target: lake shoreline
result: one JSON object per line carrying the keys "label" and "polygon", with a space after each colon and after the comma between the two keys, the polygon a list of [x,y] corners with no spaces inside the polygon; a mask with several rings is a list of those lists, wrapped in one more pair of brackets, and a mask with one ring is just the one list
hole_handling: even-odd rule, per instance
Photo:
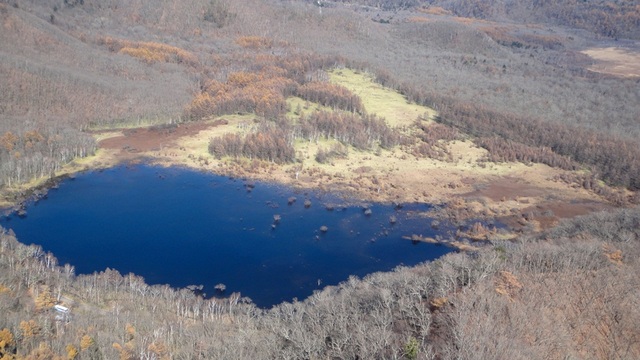
{"label": "lake shoreline", "polygon": [[[334,194],[350,201],[365,203],[372,202],[385,204],[420,203],[434,204],[437,208],[429,215],[463,224],[468,219],[495,219],[510,224],[512,230],[519,231],[526,227],[538,230],[551,227],[561,219],[609,208],[607,203],[591,192],[554,180],[562,172],[542,165],[507,164],[498,169],[469,168],[465,165],[446,164],[435,160],[412,158],[400,149],[382,151],[376,154],[352,150],[347,159],[321,165],[310,158],[317,146],[312,143],[299,145],[303,154],[297,162],[290,164],[277,164],[259,160],[237,159],[215,159],[207,150],[210,139],[236,129],[238,119],[218,120],[177,124],[169,128],[157,127],[111,130],[92,132],[98,143],[96,155],[74,160],[51,179],[40,179],[0,192],[0,210],[18,209],[62,179],[84,171],[104,169],[122,164],[142,162],[163,167],[178,166],[224,176],[284,185],[303,191],[316,191]],[[470,142],[454,144],[458,152],[475,151]],[[558,213],[552,216],[539,216],[523,220],[523,213],[549,214],[552,210]]]}
{"label": "lake shoreline", "polygon": [[[152,164],[138,163],[133,165],[124,164],[101,171],[91,171],[60,179],[58,184],[40,204],[26,203],[27,216],[16,214],[0,218],[0,225],[13,230],[21,242],[38,244],[46,252],[52,252],[60,263],[71,263],[81,275],[108,268],[116,269],[124,274],[130,272],[143,276],[148,284],[167,284],[178,289],[193,284],[205,284],[205,291],[215,296],[213,288],[218,282],[227,285],[228,294],[238,291],[248,295],[245,276],[248,271],[272,282],[266,293],[279,284],[279,276],[270,276],[264,272],[277,271],[291,277],[293,297],[308,296],[321,284],[336,285],[352,274],[363,276],[372,272],[387,271],[399,265],[411,266],[432,259],[431,254],[445,254],[456,250],[431,244],[412,244],[401,239],[405,234],[420,233],[433,237],[456,232],[444,221],[437,229],[430,226],[432,220],[423,216],[429,204],[405,204],[399,207],[374,203],[366,205],[344,203],[332,193],[304,192],[276,183],[265,183],[201,172],[181,167],[159,167]],[[181,275],[183,266],[195,270],[188,274],[206,274],[205,278]],[[229,266],[242,266],[243,271],[232,271],[222,276]],[[342,273],[336,269],[354,267]],[[299,295],[295,289],[305,289]]]}
{"label": "lake shoreline", "polygon": [[[241,181],[247,192],[251,192],[257,181],[264,185],[287,188],[303,197],[312,192],[332,197],[340,200],[313,205],[319,205],[330,211],[335,208],[358,207],[365,209],[372,204],[394,207],[401,210],[406,204],[423,204],[432,206],[430,210],[422,212],[420,216],[435,218],[446,221],[451,220],[441,208],[443,204],[416,203],[412,202],[380,201],[359,197],[343,191],[324,188],[316,188],[302,187],[275,181],[268,181],[262,178],[249,176],[244,172],[216,173],[199,168],[180,164],[156,163],[154,159],[144,158],[130,158],[114,164],[108,167],[85,167],[74,172],[64,173],[40,182],[36,185],[19,193],[20,200],[10,207],[0,208],[0,212],[7,216],[16,212],[21,216],[29,216],[26,207],[30,204],[47,198],[47,193],[52,189],[57,188],[60,183],[87,172],[108,170],[119,166],[130,167],[141,165],[163,168],[173,168],[225,177],[231,180],[237,179]],[[414,243],[422,242],[440,245],[459,251],[477,251],[482,247],[492,243],[490,237],[494,239],[507,240],[514,236],[510,230],[500,234],[486,231],[481,237],[477,238],[470,236],[456,236],[445,238],[439,236],[435,238],[423,238],[415,234],[407,234],[404,238],[411,239]],[[463,228],[463,224],[472,219],[468,213],[469,218],[457,219],[459,229]],[[488,218],[475,218],[476,221],[490,221],[496,219]],[[293,201],[303,201],[302,198]]]}

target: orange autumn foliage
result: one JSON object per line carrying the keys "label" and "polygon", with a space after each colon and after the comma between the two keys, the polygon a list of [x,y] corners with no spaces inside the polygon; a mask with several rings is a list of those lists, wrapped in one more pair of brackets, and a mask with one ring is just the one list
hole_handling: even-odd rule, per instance
{"label": "orange autumn foliage", "polygon": [[3,355],[7,348],[11,347],[11,346],[15,345],[15,339],[12,333],[7,328],[3,328],[5,329],[0,330],[0,356]]}
{"label": "orange autumn foliage", "polygon": [[84,335],[81,339],[81,350],[83,350],[83,351],[87,349],[93,345],[95,341],[94,340],[91,336],[87,335]]}
{"label": "orange autumn foliage", "polygon": [[65,348],[65,349],[67,352],[67,360],[74,360],[78,356],[79,352],[77,348],[73,345],[72,344],[68,344]]}
{"label": "orange autumn foliage", "polygon": [[286,112],[286,96],[292,95],[297,87],[296,82],[281,75],[285,70],[275,67],[266,67],[258,72],[249,72],[243,71],[231,73],[227,77],[227,81],[223,83],[212,79],[203,87],[203,91],[196,95],[186,110],[187,116],[196,119],[212,116],[234,113],[255,113],[260,116],[274,118]]}
{"label": "orange autumn foliage", "polygon": [[190,66],[195,66],[199,63],[197,57],[192,53],[183,49],[162,43],[152,42],[141,42],[116,39],[110,37],[106,37],[100,41],[104,45],[111,51],[127,55],[141,60],[147,63],[164,62],[169,63],[186,64]]}
{"label": "orange autumn foliage", "polygon": [[23,338],[31,338],[35,336],[40,333],[41,327],[37,324],[35,320],[31,320],[27,321],[21,321],[19,325],[20,329],[21,329]]}
{"label": "orange autumn foliage", "polygon": [[48,287],[42,286],[38,294],[35,299],[35,306],[38,311],[42,311],[50,308],[55,305],[55,299],[51,293]]}
{"label": "orange autumn foliage", "polygon": [[246,48],[255,49],[265,49],[270,48],[273,44],[273,40],[264,37],[256,36],[243,36],[236,39],[236,43],[242,47]]}

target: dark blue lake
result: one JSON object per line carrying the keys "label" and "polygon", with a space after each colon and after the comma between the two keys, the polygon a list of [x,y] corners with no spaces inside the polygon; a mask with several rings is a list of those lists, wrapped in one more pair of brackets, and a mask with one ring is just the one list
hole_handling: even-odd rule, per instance
{"label": "dark blue lake", "polygon": [[[367,216],[361,206],[340,206],[345,203],[337,197],[328,194],[296,192],[290,188],[257,182],[248,187],[244,181],[178,168],[163,168],[144,165],[133,165],[83,173],[61,183],[57,189],[50,190],[47,198],[27,206],[27,217],[9,216],[0,218],[0,226],[13,229],[21,242],[38,244],[55,255],[61,264],[70,263],[79,275],[111,268],[125,274],[131,272],[143,276],[149,284],[169,284],[175,287],[203,284],[205,293],[216,295],[214,286],[220,282],[226,285],[226,294],[237,292],[249,297],[259,306],[266,307],[295,298],[302,300],[324,286],[337,284],[352,275],[362,276],[377,271],[387,271],[401,264],[412,265],[436,258],[450,251],[447,247],[402,240],[403,235],[420,234],[434,237],[430,219],[415,215],[429,208],[424,204],[408,204],[398,210],[391,205],[370,204],[371,215]],[[274,229],[274,215],[280,215],[281,219]],[[303,205],[306,199],[312,201],[309,209]],[[287,204],[290,197],[298,198],[292,205]],[[389,221],[392,215],[398,220],[393,226]],[[327,204],[335,205],[333,210],[326,209]],[[319,231],[322,226],[328,227],[326,232]]]}

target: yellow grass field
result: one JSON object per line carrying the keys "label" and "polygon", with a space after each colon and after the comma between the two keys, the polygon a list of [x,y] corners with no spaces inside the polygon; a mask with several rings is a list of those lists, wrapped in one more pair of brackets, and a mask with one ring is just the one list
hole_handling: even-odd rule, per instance
{"label": "yellow grass field", "polygon": [[374,82],[372,76],[368,74],[359,72],[349,69],[337,69],[330,72],[330,76],[331,82],[341,85],[345,87],[361,98],[365,109],[370,114],[374,114],[385,119],[390,126],[394,127],[411,126],[417,118],[431,119],[437,114],[433,109],[408,102],[406,98],[401,94]]}

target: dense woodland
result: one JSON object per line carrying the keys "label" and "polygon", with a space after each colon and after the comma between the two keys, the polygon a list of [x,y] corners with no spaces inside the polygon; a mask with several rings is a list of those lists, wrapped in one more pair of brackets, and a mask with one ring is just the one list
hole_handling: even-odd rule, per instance
{"label": "dense woodland", "polygon": [[640,34],[640,11],[639,4],[634,1],[581,1],[573,0],[551,1],[544,0],[528,1],[523,0],[513,1],[451,0],[387,0],[383,1],[375,0],[338,0],[334,2],[353,4],[359,4],[387,10],[403,10],[417,7],[427,12],[434,12],[465,17],[492,20],[501,20],[508,19],[519,22],[547,23],[586,29],[604,36],[630,38],[637,39]]}
{"label": "dense woodland", "polygon": [[[635,140],[640,133],[640,80],[592,73],[585,68],[591,61],[578,51],[594,43],[639,38],[640,5],[633,1],[376,1],[244,1],[0,0],[0,189],[50,175],[72,159],[94,153],[97,145],[87,131],[131,126],[199,121],[231,114],[257,114],[257,120],[235,133],[211,140],[209,151],[216,157],[246,157],[281,163],[297,162],[294,141],[331,140],[329,147],[319,149],[316,160],[323,163],[347,154],[349,149],[408,148],[417,156],[448,159],[442,140],[470,138],[489,152],[488,161],[537,162],[564,169],[589,170],[564,180],[594,191],[618,205],[636,203],[640,198],[623,190],[640,190],[640,148]],[[222,299],[204,299],[188,290],[146,285],[143,278],[109,269],[92,275],[76,275],[72,265],[63,266],[37,246],[22,245],[8,229],[0,233],[0,358],[63,359],[393,358],[397,359],[574,358],[628,359],[640,357],[640,262],[640,214],[636,208],[578,218],[539,235],[523,235],[513,241],[500,241],[478,252],[451,254],[429,264],[366,276],[324,290],[305,300],[261,310],[237,293]],[[327,81],[326,70],[345,66],[372,74],[379,83],[402,92],[407,99],[439,110],[438,123],[428,127],[418,120],[412,130],[394,128],[365,111],[358,95]],[[293,115],[285,99],[292,96],[323,105],[327,110]],[[73,308],[72,318],[56,320],[51,305],[65,299]],[[614,192],[602,183],[620,187]]]}
{"label": "dense woodland", "polygon": [[[458,127],[478,136],[480,145],[495,153],[501,150],[505,153],[519,151],[522,155],[512,155],[527,160],[527,152],[532,153],[529,161],[543,162],[551,166],[566,168],[571,168],[570,159],[579,163],[591,165],[599,178],[613,185],[624,186],[634,190],[640,189],[640,149],[635,142],[617,137],[575,127],[544,123],[536,120],[482,111],[482,109],[458,107],[441,109],[440,119],[444,122]],[[526,147],[504,149],[505,145],[496,145],[501,138],[506,142],[515,142],[530,146]],[[491,143],[484,137],[496,136]]]}
{"label": "dense woodland", "polygon": [[[469,359],[504,358],[516,359],[585,358],[620,359],[637,358],[640,353],[640,332],[636,331],[640,318],[640,246],[640,211],[622,210],[611,214],[598,214],[576,219],[538,236],[527,237],[476,253],[449,254],[433,262],[411,268],[400,267],[391,272],[372,274],[362,279],[352,278],[337,287],[328,287],[301,302],[284,303],[271,309],[259,309],[238,294],[231,294],[225,299],[204,299],[185,289],[179,291],[163,286],[147,286],[142,278],[110,269],[91,275],[75,275],[72,265],[58,266],[53,256],[42,251],[38,246],[21,244],[7,230],[0,233],[0,309],[0,354],[6,358],[59,359],[195,359],[320,358]],[[69,319],[56,321],[51,307],[61,295],[73,298],[73,316]]]}

